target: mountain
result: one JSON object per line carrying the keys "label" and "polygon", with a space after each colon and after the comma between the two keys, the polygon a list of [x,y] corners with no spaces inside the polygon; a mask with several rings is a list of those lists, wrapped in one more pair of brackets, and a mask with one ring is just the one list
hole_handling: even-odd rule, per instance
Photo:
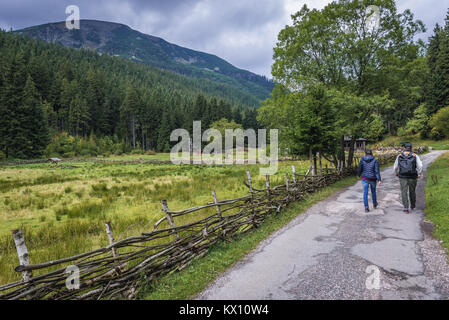
{"label": "mountain", "polygon": [[100,54],[107,54],[113,56],[120,56],[133,61],[173,71],[194,78],[201,78],[237,87],[242,91],[253,95],[258,100],[263,100],[269,96],[273,87],[273,82],[264,77],[236,67],[224,60],[214,55],[185,48],[168,42],[161,38],[141,33],[123,24],[93,20],[80,20],[80,29],[68,30],[64,22],[50,23],[18,30],[15,32],[53,43],[57,43],[67,47],[82,48],[95,51]]}

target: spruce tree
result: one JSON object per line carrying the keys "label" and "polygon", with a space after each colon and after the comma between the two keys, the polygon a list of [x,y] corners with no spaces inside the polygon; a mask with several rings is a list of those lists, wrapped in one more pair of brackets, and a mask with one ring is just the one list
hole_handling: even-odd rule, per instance
{"label": "spruce tree", "polygon": [[6,63],[5,70],[3,77],[3,84],[2,93],[0,101],[0,139],[6,158],[10,156],[15,157],[23,158],[25,155],[23,148],[26,143],[26,134],[22,128],[24,124],[23,114],[21,110],[23,95],[23,91],[26,81],[26,69],[24,55],[22,51],[20,51]]}
{"label": "spruce tree", "polygon": [[232,117],[235,122],[239,124],[242,124],[242,116],[241,111],[239,107],[235,107],[232,112]]}
{"label": "spruce tree", "polygon": [[159,130],[157,145],[157,151],[162,152],[170,152],[170,137],[171,131],[170,116],[168,112],[164,112],[162,118],[161,124]]}
{"label": "spruce tree", "polygon": [[429,112],[429,116],[449,104],[449,10],[446,19],[444,28],[442,28],[437,24],[434,30],[434,33],[429,40],[428,58],[428,62],[430,73],[427,88],[427,103]]}
{"label": "spruce tree", "polygon": [[439,83],[437,83],[437,105],[440,109],[449,106],[449,21],[447,18],[445,28],[441,32],[440,46],[437,58],[437,63],[436,72],[439,76]]}
{"label": "spruce tree", "polygon": [[44,108],[41,102],[41,98],[30,75],[29,74],[23,93],[23,109],[24,113],[23,118],[24,123],[23,126],[26,130],[26,149],[25,157],[30,158],[41,157],[49,141],[48,119]]}

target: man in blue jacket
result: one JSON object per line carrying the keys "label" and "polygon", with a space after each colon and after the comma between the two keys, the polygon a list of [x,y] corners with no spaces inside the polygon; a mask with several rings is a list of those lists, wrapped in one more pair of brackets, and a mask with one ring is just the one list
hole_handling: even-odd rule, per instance
{"label": "man in blue jacket", "polygon": [[369,212],[368,197],[369,188],[371,189],[373,205],[376,210],[378,205],[377,201],[376,188],[376,182],[380,187],[381,183],[381,179],[378,161],[374,158],[370,149],[366,149],[365,155],[360,162],[358,169],[357,176],[362,179],[362,183],[364,192],[363,200],[364,199],[365,212]]}

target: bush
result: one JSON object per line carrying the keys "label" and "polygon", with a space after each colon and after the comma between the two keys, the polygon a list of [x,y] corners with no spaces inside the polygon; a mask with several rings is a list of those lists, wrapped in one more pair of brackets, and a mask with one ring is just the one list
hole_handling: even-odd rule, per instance
{"label": "bush", "polygon": [[157,154],[156,151],[152,150],[148,150],[143,154],[148,155],[156,155]]}
{"label": "bush", "polygon": [[402,127],[398,129],[397,134],[400,137],[406,137],[408,134],[407,130],[404,128]]}
{"label": "bush", "polygon": [[[98,138],[92,133],[87,139],[82,137],[74,137],[64,132],[63,133],[55,134],[52,139],[51,143],[47,147],[45,153],[45,157],[74,157],[79,156],[83,157],[100,156],[98,155],[109,156],[112,154],[123,154],[131,151],[130,147],[126,145],[124,141],[120,141],[115,135],[113,138],[109,137]],[[136,152],[142,152],[142,150],[136,150]]]}
{"label": "bush", "polygon": [[137,155],[143,154],[143,150],[139,148],[137,148],[133,150],[132,149],[131,154],[139,154]]}
{"label": "bush", "polygon": [[431,137],[435,139],[438,139],[449,138],[449,106],[446,107],[441,109],[438,112],[433,115],[429,122],[431,129]]}

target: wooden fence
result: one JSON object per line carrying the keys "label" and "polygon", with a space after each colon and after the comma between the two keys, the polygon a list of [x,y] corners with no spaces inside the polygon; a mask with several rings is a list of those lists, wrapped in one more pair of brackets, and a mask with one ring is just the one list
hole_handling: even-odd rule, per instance
{"label": "wooden fence", "polygon": [[[303,199],[306,194],[312,193],[356,172],[356,166],[338,171],[332,168],[324,167],[322,175],[314,176],[297,174],[293,165],[291,176],[287,172],[284,185],[270,186],[270,176],[266,175],[265,188],[259,189],[254,187],[248,170],[245,184],[248,188],[249,193],[243,197],[227,200],[219,200],[215,191],[211,192],[212,201],[204,205],[179,211],[171,211],[166,200],[161,200],[161,207],[166,216],[156,222],[154,231],[118,240],[114,239],[113,228],[110,223],[105,222],[105,230],[110,243],[108,246],[62,259],[31,265],[25,241],[20,230],[13,230],[13,236],[19,258],[20,265],[14,271],[22,273],[22,280],[0,286],[0,299],[109,299],[113,298],[132,299],[136,297],[143,282],[149,282],[158,276],[183,269],[194,259],[205,255],[213,244],[222,239],[227,239],[257,227],[268,215],[277,214],[291,202]],[[176,225],[176,218],[183,215],[194,214],[201,211],[210,214],[206,217],[185,225]],[[383,155],[378,158],[380,164],[385,164],[395,160],[397,153]],[[33,271],[41,269],[51,270],[44,274],[33,276]],[[158,229],[164,220],[168,228]],[[356,158],[355,166],[360,159]]]}

